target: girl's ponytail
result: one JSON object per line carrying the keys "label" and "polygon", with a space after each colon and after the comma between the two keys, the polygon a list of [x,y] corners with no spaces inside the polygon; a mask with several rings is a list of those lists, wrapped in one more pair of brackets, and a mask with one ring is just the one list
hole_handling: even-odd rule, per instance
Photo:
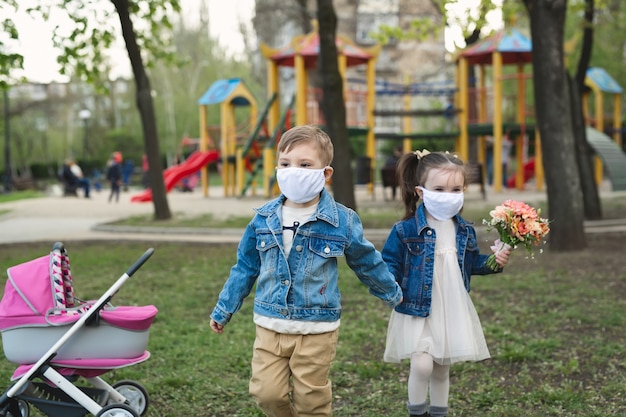
{"label": "girl's ponytail", "polygon": [[412,152],[404,155],[399,159],[397,173],[401,196],[405,210],[404,220],[408,219],[415,216],[419,198],[415,190],[417,177],[417,172],[419,161],[418,155]]}

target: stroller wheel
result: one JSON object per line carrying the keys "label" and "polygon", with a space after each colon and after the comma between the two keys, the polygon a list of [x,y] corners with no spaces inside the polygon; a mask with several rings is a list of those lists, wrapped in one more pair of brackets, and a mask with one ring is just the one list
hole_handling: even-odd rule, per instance
{"label": "stroller wheel", "polygon": [[1,416],[5,417],[30,417],[30,405],[25,400],[19,399],[17,400],[13,400],[6,411],[7,412]]}
{"label": "stroller wheel", "polygon": [[123,404],[109,404],[101,409],[101,411],[95,417],[139,417],[139,414],[131,407],[127,405]]}
{"label": "stroller wheel", "polygon": [[[114,389],[127,399],[127,403],[126,404],[133,408],[142,417],[147,411],[149,403],[149,398],[146,390],[140,383],[130,380],[122,380],[112,385]],[[113,404],[111,401],[109,404]]]}

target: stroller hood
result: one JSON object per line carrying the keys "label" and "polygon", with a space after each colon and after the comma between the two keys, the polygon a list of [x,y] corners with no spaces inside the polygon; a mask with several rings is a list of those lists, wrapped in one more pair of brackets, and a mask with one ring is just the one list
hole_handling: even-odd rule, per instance
{"label": "stroller hood", "polygon": [[[70,324],[76,322],[84,312],[91,307],[90,303],[81,303],[75,300],[74,296],[68,257],[54,250],[48,255],[11,267],[7,271],[8,278],[0,305],[0,331],[22,326],[45,326]],[[100,313],[100,318],[113,325],[134,330],[144,330],[149,328],[157,313],[156,307],[151,305],[140,307],[115,307],[103,309]]]}

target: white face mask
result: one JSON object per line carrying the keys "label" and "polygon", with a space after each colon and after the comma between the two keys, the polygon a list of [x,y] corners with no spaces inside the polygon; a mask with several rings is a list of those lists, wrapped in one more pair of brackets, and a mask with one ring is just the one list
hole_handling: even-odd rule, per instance
{"label": "white face mask", "polygon": [[291,201],[295,203],[305,203],[314,199],[322,190],[326,181],[324,174],[326,168],[318,169],[311,169],[294,167],[278,168],[276,174],[278,185],[282,193]]}
{"label": "white face mask", "polygon": [[418,188],[422,190],[424,203],[428,213],[438,220],[448,220],[457,214],[462,208],[464,201],[464,193],[436,192],[430,191],[420,186]]}

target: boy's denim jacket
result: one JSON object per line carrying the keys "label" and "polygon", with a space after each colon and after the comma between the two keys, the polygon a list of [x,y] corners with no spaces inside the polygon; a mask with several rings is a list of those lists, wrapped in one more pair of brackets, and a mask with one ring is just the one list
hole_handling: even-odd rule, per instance
{"label": "boy's denim jacket", "polygon": [[[436,233],[434,229],[428,226],[423,203],[417,207],[416,215],[412,218],[397,222],[393,227],[382,251],[383,258],[403,290],[403,302],[395,307],[395,311],[408,315],[425,317],[429,316],[431,306]],[[482,275],[496,273],[485,264],[489,255],[480,254],[474,227],[457,214],[454,219],[456,226],[456,240],[458,263],[463,275],[465,289],[470,292],[470,281],[471,275]]]}
{"label": "boy's denim jacket", "polygon": [[282,232],[281,210],[285,197],[282,195],[257,209],[257,213],[247,227],[238,248],[237,262],[232,268],[211,317],[224,326],[240,308],[244,299],[251,291],[256,281],[256,292],[254,302],[254,312],[268,317],[308,321],[335,321],[340,318],[341,310],[337,258],[345,256],[346,262],[362,282],[369,287],[369,292],[393,307],[399,303],[402,293],[393,276],[372,243],[364,238],[361,220],[355,212],[336,202],[328,191],[323,189],[317,210],[310,220],[300,225],[295,235],[288,259],[284,255]]}

